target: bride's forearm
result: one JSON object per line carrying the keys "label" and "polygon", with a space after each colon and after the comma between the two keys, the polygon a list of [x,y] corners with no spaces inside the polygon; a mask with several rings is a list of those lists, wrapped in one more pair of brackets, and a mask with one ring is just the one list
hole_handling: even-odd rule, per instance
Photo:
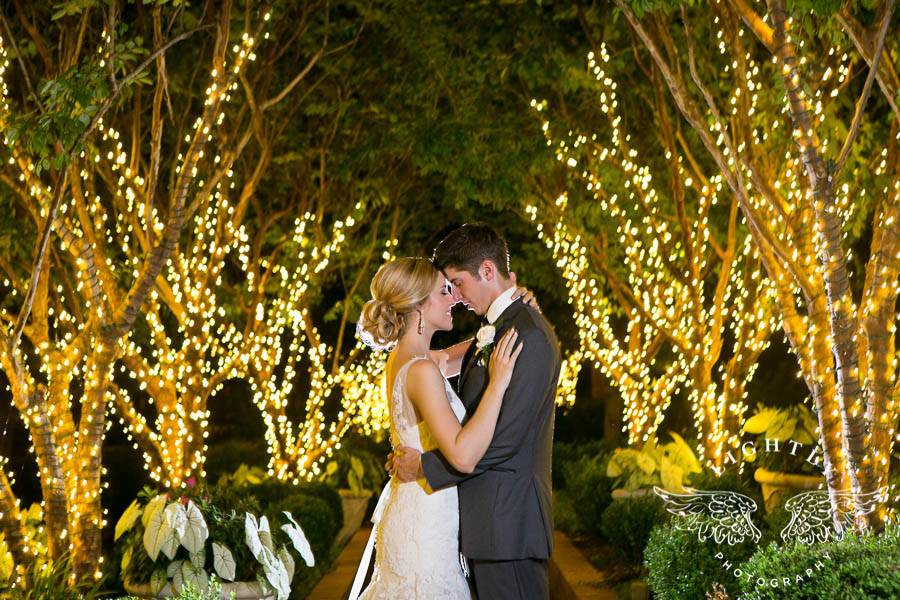
{"label": "bride's forearm", "polygon": [[463,358],[470,345],[473,343],[473,338],[469,338],[445,349],[434,350],[430,352],[430,357],[435,363],[439,365],[443,375],[448,378],[454,377],[460,374]]}
{"label": "bride's forearm", "polygon": [[479,461],[485,453],[493,437],[506,388],[501,389],[489,384],[483,395],[476,411],[458,433],[456,437],[454,462],[457,469],[466,473],[472,472]]}

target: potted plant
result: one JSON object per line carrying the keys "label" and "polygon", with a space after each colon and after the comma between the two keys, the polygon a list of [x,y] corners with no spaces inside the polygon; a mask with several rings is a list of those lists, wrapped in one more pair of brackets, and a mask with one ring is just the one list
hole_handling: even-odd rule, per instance
{"label": "potted plant", "polygon": [[312,551],[303,531],[288,511],[283,513],[283,524],[279,527],[264,516],[257,517],[258,505],[252,497],[235,493],[227,488],[187,485],[180,491],[180,495],[158,494],[152,488],[144,488],[116,524],[115,539],[123,550],[121,561],[122,576],[127,592],[144,597],[161,598],[176,594],[187,582],[198,589],[206,589],[213,572],[222,582],[221,598],[280,600],[288,599],[296,564],[292,551],[299,555],[308,568],[315,564]]}
{"label": "potted plant", "polygon": [[691,475],[701,473],[702,469],[693,450],[679,434],[673,432],[669,434],[673,441],[659,446],[653,438],[647,441],[641,449],[633,448],[619,448],[614,451],[607,465],[607,476],[615,480],[612,496],[613,500],[651,494],[653,486],[658,486],[670,491],[679,493],[684,491],[684,484]]}
{"label": "potted plant", "polygon": [[818,489],[824,481],[819,467],[807,461],[811,452],[817,448],[818,438],[816,433],[817,423],[815,416],[803,403],[786,408],[759,407],[753,416],[746,420],[742,431],[758,436],[754,454],[745,455],[745,461],[757,463],[754,479],[761,484],[764,504],[768,513],[784,503],[788,497],[799,491]]}
{"label": "potted plant", "polygon": [[344,520],[336,541],[337,546],[343,545],[360,527],[365,516],[371,497],[380,491],[386,477],[384,469],[378,458],[373,454],[364,450],[351,451],[345,448],[327,464],[319,480],[337,488],[341,498]]}

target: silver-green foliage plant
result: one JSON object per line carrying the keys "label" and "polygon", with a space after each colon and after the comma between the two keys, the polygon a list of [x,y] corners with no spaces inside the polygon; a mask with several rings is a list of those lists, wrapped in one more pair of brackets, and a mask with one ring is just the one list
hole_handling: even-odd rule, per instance
{"label": "silver-green foliage plant", "polygon": [[785,443],[791,441],[808,445],[815,444],[818,440],[817,429],[818,425],[815,415],[803,404],[796,404],[786,408],[773,408],[760,405],[754,415],[745,421],[743,428],[744,433],[755,434],[770,440],[778,440]]}
{"label": "silver-green foliage plant", "polygon": [[817,418],[805,404],[798,403],[785,408],[758,406],[755,414],[746,420],[742,429],[744,433],[756,435],[757,439],[753,452],[742,451],[744,460],[772,471],[817,475],[821,473],[820,458],[816,456],[818,447]]}
{"label": "silver-green foliage plant", "polygon": [[617,448],[613,453],[607,465],[607,476],[616,480],[614,487],[630,491],[657,486],[673,492],[682,492],[690,475],[701,473],[702,469],[692,448],[677,433],[671,432],[672,441],[659,446],[654,438],[649,439],[641,449],[633,448]]}
{"label": "silver-green foliage plant", "polygon": [[[137,548],[154,564],[149,583],[152,594],[159,594],[168,584],[178,592],[188,586],[195,590],[207,590],[212,576],[228,582],[234,581],[240,566],[234,552],[226,544],[211,540],[207,521],[199,507],[192,499],[183,497],[172,502],[167,495],[159,494],[142,506],[138,498],[127,508],[116,525],[115,536],[116,541],[139,523],[142,527],[141,543]],[[289,512],[284,511],[286,522],[281,527],[292,547],[282,544],[276,547],[267,517],[244,512],[244,535],[242,541],[259,567],[251,569],[263,589],[274,591],[278,600],[286,600],[290,593],[290,586],[295,570],[295,562],[291,554],[291,549],[299,555],[307,567],[314,567],[315,560],[309,543],[302,529]],[[126,549],[122,559],[123,573],[134,559],[136,545],[132,544]],[[249,556],[242,548],[240,555]]]}

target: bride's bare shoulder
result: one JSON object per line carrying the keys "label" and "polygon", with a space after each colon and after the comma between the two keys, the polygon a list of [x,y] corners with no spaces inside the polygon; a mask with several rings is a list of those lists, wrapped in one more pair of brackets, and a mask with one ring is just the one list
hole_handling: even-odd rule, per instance
{"label": "bride's bare shoulder", "polygon": [[406,379],[406,385],[407,391],[414,395],[416,391],[429,389],[436,385],[443,385],[443,376],[437,364],[429,358],[415,359],[408,369]]}

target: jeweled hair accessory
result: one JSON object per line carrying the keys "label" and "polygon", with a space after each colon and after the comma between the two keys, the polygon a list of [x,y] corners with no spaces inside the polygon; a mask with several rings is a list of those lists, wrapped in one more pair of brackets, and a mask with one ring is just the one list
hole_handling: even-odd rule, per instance
{"label": "jeweled hair accessory", "polygon": [[396,343],[382,344],[378,343],[370,332],[364,329],[362,325],[362,321],[356,322],[356,335],[364,344],[374,351],[383,352],[392,350]]}

